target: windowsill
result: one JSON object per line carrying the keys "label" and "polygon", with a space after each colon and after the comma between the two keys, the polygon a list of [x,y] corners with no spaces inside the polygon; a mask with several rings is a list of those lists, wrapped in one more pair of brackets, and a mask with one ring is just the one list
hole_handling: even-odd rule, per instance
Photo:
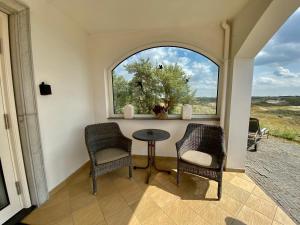
{"label": "windowsill", "polygon": [[170,117],[166,119],[158,119],[154,117],[135,117],[131,119],[125,119],[124,117],[120,116],[111,116],[106,119],[113,120],[115,119],[120,120],[156,120],[161,121],[166,120],[170,120],[193,121],[220,121],[220,117],[218,116],[200,117],[195,117],[189,120],[184,120],[179,117]]}

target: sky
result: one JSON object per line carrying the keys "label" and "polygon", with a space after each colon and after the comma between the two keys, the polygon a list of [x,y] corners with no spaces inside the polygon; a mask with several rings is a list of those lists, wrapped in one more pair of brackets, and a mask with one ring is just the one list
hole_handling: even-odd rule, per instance
{"label": "sky", "polygon": [[[300,96],[300,7],[274,35],[255,58],[252,96],[278,96],[289,95],[293,96],[297,95]],[[217,97],[218,71],[218,67],[216,64],[200,54],[187,49],[175,47],[156,47],[139,52],[128,58],[118,65],[115,69],[116,74],[124,76],[128,80],[132,79],[132,75],[127,73],[124,66],[130,63],[137,61],[141,58],[149,58],[153,64],[157,65],[162,64],[177,64],[181,66],[187,75],[191,76],[190,83],[193,90],[196,90],[196,97]]]}
{"label": "sky", "polygon": [[298,10],[292,15],[289,18],[258,54],[255,59],[252,96],[269,96],[296,95],[300,96],[300,7]]}
{"label": "sky", "polygon": [[165,64],[169,65],[172,64],[176,64],[180,65],[186,74],[191,77],[189,82],[193,90],[196,90],[196,97],[217,97],[218,71],[218,66],[213,62],[202,55],[193,51],[187,49],[175,47],[156,47],[139,52],[130,57],[125,60],[114,69],[116,74],[124,76],[126,80],[130,80],[132,78],[132,74],[128,74],[124,66],[133,62],[135,62],[142,58],[149,58],[151,62],[155,65]]}

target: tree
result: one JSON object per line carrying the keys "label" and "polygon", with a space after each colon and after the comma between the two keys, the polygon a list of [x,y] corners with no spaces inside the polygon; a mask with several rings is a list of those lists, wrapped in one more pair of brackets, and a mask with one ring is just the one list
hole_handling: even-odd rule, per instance
{"label": "tree", "polygon": [[122,76],[116,75],[114,71],[113,74],[113,97],[114,103],[113,101],[114,107],[114,113],[119,114],[123,112],[123,107],[131,101],[131,96],[130,89],[128,83],[124,77]]}
{"label": "tree", "polygon": [[192,91],[189,82],[190,76],[186,75],[182,68],[178,64],[172,65],[162,65],[162,69],[158,68],[154,71],[160,83],[160,93],[162,93],[161,99],[163,100],[165,106],[167,106],[170,113],[174,113],[174,107],[179,103],[183,104],[192,103],[194,99],[195,91]]}
{"label": "tree", "polygon": [[147,114],[152,113],[153,106],[157,104],[162,104],[167,107],[170,113],[174,113],[175,108],[178,104],[193,103],[195,94],[191,89],[189,82],[190,78],[178,64],[172,65],[166,65],[158,66],[151,63],[150,59],[140,59],[139,61],[131,63],[125,66],[128,73],[133,75],[133,78],[128,82],[123,76],[119,76],[113,73],[114,104],[115,112],[119,113],[126,104],[131,103],[135,106],[136,113],[141,114]]}
{"label": "tree", "polygon": [[133,76],[132,80],[129,82],[129,86],[132,92],[131,100],[132,98],[132,103],[135,107],[137,114],[148,114],[152,112],[153,107],[159,99],[159,91],[158,87],[159,81],[155,75],[153,66],[149,59],[140,59],[139,61],[126,65],[126,69],[128,73],[132,74]]}

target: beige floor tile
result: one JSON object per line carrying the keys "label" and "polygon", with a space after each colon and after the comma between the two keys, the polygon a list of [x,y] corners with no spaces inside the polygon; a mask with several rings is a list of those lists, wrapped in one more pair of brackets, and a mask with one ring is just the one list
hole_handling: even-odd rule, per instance
{"label": "beige floor tile", "polygon": [[184,201],[184,203],[198,214],[198,212],[203,212],[207,208],[209,204],[215,204],[211,201],[203,200],[182,200],[183,203]]}
{"label": "beige floor tile", "polygon": [[90,204],[97,203],[97,199],[96,196],[91,194],[92,193],[87,193],[83,192],[83,193],[73,196],[75,197],[70,198],[70,203],[72,211],[75,211],[83,207],[85,207]]}
{"label": "beige floor tile", "polygon": [[164,207],[163,206],[163,211],[175,222],[179,225],[194,225],[198,224],[198,225],[202,224],[206,224],[206,222],[189,207],[182,201],[181,200],[177,200],[177,201],[172,202]]}
{"label": "beige floor tile", "polygon": [[[170,175],[163,173],[153,173],[149,184],[145,184],[146,170],[134,170],[132,179],[128,179],[128,169],[124,168],[107,174],[97,178],[98,191],[96,196],[91,194],[92,189],[91,180],[88,176],[88,168],[85,168],[78,176],[71,179],[66,186],[55,194],[41,207],[35,210],[23,220],[30,225],[95,225],[172,225],[209,225],[229,224],[238,225],[292,225],[296,224],[280,209],[276,209],[278,205],[258,187],[244,173],[233,173],[225,172],[223,178],[223,194],[221,200],[217,202],[217,183],[208,179],[188,174],[181,174],[180,186],[176,186],[176,173]],[[176,168],[176,161],[170,162],[161,160],[159,165],[163,168]],[[143,164],[144,160],[138,160],[139,164]]]}
{"label": "beige floor tile", "polygon": [[133,184],[134,186],[133,182],[134,184],[134,179],[130,179],[126,177],[117,177],[113,180],[114,186],[115,186],[120,190],[125,189],[123,188],[128,188],[132,187]]}
{"label": "beige floor tile", "polygon": [[53,206],[57,204],[59,204],[63,202],[68,202],[69,200],[69,191],[67,187],[65,187],[63,188],[54,194],[50,196],[49,200],[43,204],[40,208],[45,208]]}
{"label": "beige floor tile", "polygon": [[88,182],[90,178],[90,174],[89,176],[90,171],[89,167],[87,167],[79,173],[72,177],[72,179],[67,182],[71,185],[76,184],[83,182]]}
{"label": "beige floor tile", "polygon": [[59,221],[68,216],[71,214],[70,204],[69,201],[65,201],[67,202],[60,202],[56,204],[51,204],[51,206],[43,207],[36,209],[29,215],[22,221],[29,224],[46,224],[53,223],[57,221]]}
{"label": "beige floor tile", "polygon": [[260,187],[256,186],[253,191],[252,194],[253,194],[260,198],[268,201],[275,204],[275,202],[263,191]]}
{"label": "beige floor tile", "polygon": [[268,217],[269,219],[273,220],[276,210],[277,206],[275,204],[260,198],[255,195],[252,194],[247,201],[245,205],[252,209],[257,211]]}
{"label": "beige floor tile", "polygon": [[49,225],[73,225],[73,219],[71,215],[67,216],[56,221],[53,221],[52,223],[46,224]]}
{"label": "beige floor tile", "polygon": [[238,187],[237,186],[227,182],[223,182],[223,186],[222,189],[223,193],[224,193],[228,195],[238,201],[242,203],[245,203],[248,199],[249,198],[251,193],[250,193],[247,191]]}
{"label": "beige floor tile", "polygon": [[208,204],[207,207],[202,210],[199,214],[205,221],[211,224],[218,225],[226,225],[231,222],[231,215],[224,210],[214,204]]}
{"label": "beige floor tile", "polygon": [[236,176],[229,182],[232,184],[251,193],[253,190],[255,186],[255,184],[237,176]]}
{"label": "beige floor tile", "polygon": [[72,197],[83,193],[90,194],[92,193],[92,187],[91,180],[89,180],[85,181],[79,182],[75,184],[68,184],[67,187],[69,192],[69,196]]}
{"label": "beige floor tile", "polygon": [[235,176],[233,173],[229,172],[224,172],[223,175],[223,180],[228,181],[226,182],[230,182]]}
{"label": "beige floor tile", "polygon": [[120,190],[120,193],[128,204],[132,204],[137,201],[141,199],[143,195],[143,192],[141,188],[134,182],[131,183],[133,184]]}
{"label": "beige floor tile", "polygon": [[153,193],[162,189],[161,184],[157,184],[151,183],[153,184],[146,185],[144,189],[142,189],[143,192],[143,196],[148,197],[150,197]]}
{"label": "beige floor tile", "polygon": [[105,218],[107,222],[108,225],[140,225],[140,223],[137,218],[133,213],[133,212],[129,207],[125,207],[125,208],[120,209],[116,214],[106,217]]}
{"label": "beige floor tile", "polygon": [[75,225],[105,225],[106,223],[104,219],[104,217],[97,203],[94,203],[75,211],[72,213],[74,224]]}
{"label": "beige floor tile", "polygon": [[160,189],[155,192],[153,192],[150,196],[155,203],[160,207],[164,207],[166,205],[171,203],[171,202],[179,199],[179,197],[162,189]]}
{"label": "beige floor tile", "polygon": [[296,225],[288,215],[279,207],[277,207],[276,213],[274,219],[276,221],[282,224],[287,225]]}
{"label": "beige floor tile", "polygon": [[284,225],[274,220],[272,224],[273,225]]}
{"label": "beige floor tile", "polygon": [[[234,224],[231,225],[239,225],[243,223],[249,225],[270,225],[272,224],[272,220],[271,220],[265,216],[258,212],[253,210],[250,208],[246,206],[244,206],[239,213],[237,217],[238,220],[232,223]],[[239,222],[240,220],[241,222]]]}
{"label": "beige floor tile", "polygon": [[113,215],[117,213],[118,211],[128,207],[127,203],[125,201],[120,194],[116,193],[98,199],[98,202],[101,209],[104,214],[105,217],[108,217]]}
{"label": "beige floor tile", "polygon": [[115,185],[114,187],[113,178],[104,178],[100,177],[100,180],[98,177],[97,182],[97,190],[96,197],[99,198],[104,197],[111,194],[118,193],[119,191],[119,190]]}
{"label": "beige floor tile", "polygon": [[161,210],[161,211],[156,212],[154,215],[148,218],[143,221],[142,220],[142,225],[174,225],[174,221],[169,217]]}
{"label": "beige floor tile", "polygon": [[137,217],[140,222],[141,220],[141,222],[152,216],[156,213],[162,209],[156,204],[156,203],[152,201],[152,199],[146,197],[142,199],[141,200],[141,201],[134,203],[131,207],[132,210]]}
{"label": "beige floor tile", "polygon": [[233,216],[237,215],[237,214],[242,207],[243,205],[242,203],[238,201],[226,194],[222,194],[221,200],[219,201],[212,201],[214,202],[212,203],[221,208],[228,213]]}
{"label": "beige floor tile", "polygon": [[235,173],[235,176],[239,177],[248,181],[252,183],[254,183],[252,179],[245,173]]}

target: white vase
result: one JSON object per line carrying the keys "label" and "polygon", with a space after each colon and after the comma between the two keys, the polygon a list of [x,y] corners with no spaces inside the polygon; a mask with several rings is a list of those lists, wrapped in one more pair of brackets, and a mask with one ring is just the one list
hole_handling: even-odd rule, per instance
{"label": "white vase", "polygon": [[134,116],[134,106],[130,104],[127,104],[123,109],[123,114],[125,119],[132,119]]}
{"label": "white vase", "polygon": [[192,105],[186,104],[184,104],[182,108],[182,119],[185,120],[191,120],[192,118]]}

